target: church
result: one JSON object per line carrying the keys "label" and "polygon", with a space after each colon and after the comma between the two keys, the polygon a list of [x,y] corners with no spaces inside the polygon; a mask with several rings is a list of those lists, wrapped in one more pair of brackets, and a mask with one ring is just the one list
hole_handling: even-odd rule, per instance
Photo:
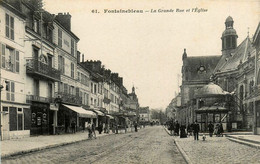
{"label": "church", "polygon": [[230,16],[225,19],[225,29],[221,36],[222,44],[222,56],[188,56],[185,49],[183,55],[181,95],[181,105],[178,111],[182,117],[178,120],[184,124],[193,123],[196,119],[200,124],[202,130],[206,131],[209,122],[217,123],[221,122],[225,130],[235,130],[252,131],[256,124],[254,110],[259,108],[259,103],[254,103],[255,98],[260,96],[256,94],[257,90],[256,79],[257,71],[256,66],[259,65],[257,54],[253,39],[248,36],[237,46],[237,40],[238,36],[234,27],[234,19]]}

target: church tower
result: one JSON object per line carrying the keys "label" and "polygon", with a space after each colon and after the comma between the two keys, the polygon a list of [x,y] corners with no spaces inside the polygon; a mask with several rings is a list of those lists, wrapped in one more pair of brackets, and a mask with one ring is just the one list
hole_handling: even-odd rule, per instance
{"label": "church tower", "polygon": [[225,30],[222,34],[222,38],[221,36],[222,42],[222,55],[224,55],[232,53],[237,47],[237,39],[238,37],[236,31],[233,27],[234,22],[232,17],[231,16],[227,17],[227,18],[225,22],[225,26],[226,26]]}

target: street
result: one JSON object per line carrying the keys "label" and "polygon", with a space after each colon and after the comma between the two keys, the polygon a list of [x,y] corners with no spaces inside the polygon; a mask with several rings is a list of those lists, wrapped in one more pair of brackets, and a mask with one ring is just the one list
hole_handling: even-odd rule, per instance
{"label": "street", "polygon": [[3,160],[2,161],[3,164],[8,163],[101,163],[144,163],[186,163],[173,141],[173,138],[166,133],[163,127],[159,126],[154,126],[152,127],[147,127],[136,132],[132,132],[124,134],[115,134],[106,136],[96,139],[84,141],[73,144],[68,145],[55,148],[47,149],[41,151],[35,152],[28,154],[11,157]]}

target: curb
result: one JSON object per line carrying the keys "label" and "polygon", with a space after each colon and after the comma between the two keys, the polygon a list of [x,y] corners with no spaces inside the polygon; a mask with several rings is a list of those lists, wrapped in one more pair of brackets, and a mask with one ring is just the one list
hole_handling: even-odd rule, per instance
{"label": "curb", "polygon": [[[178,142],[174,139],[173,139],[176,146],[179,151],[183,157],[186,162],[186,163],[191,164],[192,164],[192,162],[188,156],[185,152],[181,147]],[[164,127],[165,131],[171,136],[170,132],[169,131],[169,130]]]}
{"label": "curb", "polygon": [[[57,147],[62,146],[63,146],[76,143],[84,141],[90,140],[92,139],[86,138],[85,139],[81,139],[76,141],[67,142],[55,144],[45,146],[31,149],[29,150],[25,150],[12,153],[1,155],[1,159],[3,159],[14,156],[26,154],[39,151],[43,150]],[[97,136],[97,138],[98,138],[106,136],[115,134],[116,133],[112,133],[107,135]]]}
{"label": "curb", "polygon": [[233,142],[234,142],[248,146],[258,149],[260,149],[260,145],[258,144],[256,144],[248,142],[242,140],[229,137],[227,137],[227,139]]}

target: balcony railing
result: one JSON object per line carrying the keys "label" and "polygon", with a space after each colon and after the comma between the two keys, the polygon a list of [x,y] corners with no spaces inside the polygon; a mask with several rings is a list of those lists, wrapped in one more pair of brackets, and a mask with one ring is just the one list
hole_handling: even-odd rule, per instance
{"label": "balcony railing", "polygon": [[50,66],[35,59],[26,59],[26,73],[34,75],[37,75],[42,77],[45,78],[55,81],[60,81],[60,71]]}
{"label": "balcony railing", "polygon": [[46,103],[51,103],[53,100],[53,98],[43,97],[35,95],[26,95],[26,102],[29,103],[33,101],[41,102]]}
{"label": "balcony railing", "polygon": [[82,97],[66,93],[62,92],[56,92],[55,95],[55,97],[60,97],[62,102],[75,104],[82,105]]}

